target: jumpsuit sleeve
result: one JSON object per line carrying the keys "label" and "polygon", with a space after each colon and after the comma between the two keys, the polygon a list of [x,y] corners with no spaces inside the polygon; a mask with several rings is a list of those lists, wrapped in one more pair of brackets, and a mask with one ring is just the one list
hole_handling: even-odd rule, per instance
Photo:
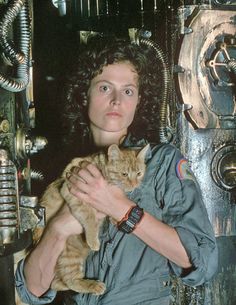
{"label": "jumpsuit sleeve", "polygon": [[172,269],[177,276],[182,278],[183,283],[190,286],[195,286],[200,285],[211,279],[217,270],[218,262],[218,252],[215,237],[212,226],[209,220],[206,208],[203,202],[200,189],[195,177],[188,165],[187,160],[183,158],[179,151],[177,149],[170,159],[166,174],[166,187],[164,196],[163,221],[175,228],[191,262],[192,266],[189,270],[185,270],[170,261],[170,265]]}
{"label": "jumpsuit sleeve", "polygon": [[24,265],[24,260],[21,260],[18,264],[15,274],[15,284],[17,292],[22,302],[32,305],[38,305],[51,303],[54,299],[56,295],[56,292],[52,290],[48,290],[44,295],[39,298],[35,296],[27,290],[23,271]]}

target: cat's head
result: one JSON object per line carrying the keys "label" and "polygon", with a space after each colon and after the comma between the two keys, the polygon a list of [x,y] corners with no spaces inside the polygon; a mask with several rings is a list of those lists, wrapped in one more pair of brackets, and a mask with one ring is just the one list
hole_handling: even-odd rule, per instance
{"label": "cat's head", "polygon": [[124,148],[120,149],[117,144],[112,144],[108,149],[108,163],[106,167],[107,177],[110,183],[114,184],[118,186],[126,192],[132,191],[135,188],[139,186],[144,176],[145,171],[146,167],[145,162],[145,156],[147,151],[149,147],[149,144],[140,150],[129,148]]}

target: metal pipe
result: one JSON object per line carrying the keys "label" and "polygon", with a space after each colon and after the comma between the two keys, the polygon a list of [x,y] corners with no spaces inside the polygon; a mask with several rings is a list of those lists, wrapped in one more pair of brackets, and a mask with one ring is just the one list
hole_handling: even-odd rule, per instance
{"label": "metal pipe", "polygon": [[10,1],[6,9],[5,14],[1,17],[0,22],[0,44],[6,57],[14,64],[19,63],[23,63],[25,60],[25,55],[21,52],[17,51],[9,40],[7,36],[10,28],[17,15],[18,15],[22,8],[24,4],[25,0],[15,0],[11,2]]}
{"label": "metal pipe", "polygon": [[138,43],[143,44],[151,47],[155,50],[157,57],[157,59],[161,62],[163,69],[162,71],[163,75],[163,85],[162,98],[162,102],[160,110],[160,119],[159,130],[160,142],[163,143],[167,143],[169,142],[167,134],[167,110],[168,100],[170,93],[170,74],[168,64],[165,55],[163,51],[158,44],[149,39],[141,38],[140,38]]}
{"label": "metal pipe", "polygon": [[[1,36],[5,36],[2,40],[3,46],[3,52],[14,62],[18,61],[17,66],[16,78],[4,76],[0,73],[0,87],[6,90],[13,92],[19,92],[25,89],[29,82],[29,61],[30,39],[31,38],[30,29],[29,15],[28,2],[25,0],[14,0],[8,4],[5,15],[4,15],[0,24],[0,29],[3,24],[4,31],[0,33]],[[5,33],[9,26],[11,21],[12,23],[17,14],[19,13],[18,22],[18,27],[20,31],[19,35],[19,42],[20,48],[25,57],[22,63],[22,58],[14,49],[9,47],[9,44],[6,45]]]}

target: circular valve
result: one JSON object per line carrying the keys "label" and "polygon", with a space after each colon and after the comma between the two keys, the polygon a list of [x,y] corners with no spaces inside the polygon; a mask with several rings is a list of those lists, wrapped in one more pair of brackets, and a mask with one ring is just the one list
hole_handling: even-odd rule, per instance
{"label": "circular valve", "polygon": [[231,191],[236,189],[236,146],[234,145],[228,145],[223,147],[217,152],[213,158],[211,166],[212,174],[213,179],[217,185],[225,190]]}
{"label": "circular valve", "polygon": [[231,36],[233,37],[228,37],[228,38],[225,42],[221,42],[217,44],[216,43],[216,48],[212,55],[210,60],[206,62],[207,67],[209,67],[211,72],[211,74],[216,83],[220,86],[232,86],[236,85],[232,82],[232,78],[230,76],[230,72],[233,71],[234,67],[234,63],[236,55],[236,41],[235,37]]}

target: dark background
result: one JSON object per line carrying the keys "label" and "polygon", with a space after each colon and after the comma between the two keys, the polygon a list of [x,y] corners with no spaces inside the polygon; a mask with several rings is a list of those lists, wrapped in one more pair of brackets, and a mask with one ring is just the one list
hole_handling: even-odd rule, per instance
{"label": "dark background", "polygon": [[60,152],[64,149],[61,146],[60,137],[61,129],[59,117],[60,117],[60,101],[62,94],[62,90],[65,83],[65,77],[75,58],[78,44],[77,33],[69,27],[67,17],[60,17],[57,8],[48,0],[38,0],[34,1],[33,32],[33,71],[34,93],[34,98],[36,118],[36,126],[32,131],[35,135],[47,137],[48,143],[46,148],[35,155],[31,157],[31,165],[32,169],[39,171],[44,175],[44,181],[32,181],[32,192],[36,195],[40,195],[48,183],[55,179],[61,172],[65,164],[61,160]]}

